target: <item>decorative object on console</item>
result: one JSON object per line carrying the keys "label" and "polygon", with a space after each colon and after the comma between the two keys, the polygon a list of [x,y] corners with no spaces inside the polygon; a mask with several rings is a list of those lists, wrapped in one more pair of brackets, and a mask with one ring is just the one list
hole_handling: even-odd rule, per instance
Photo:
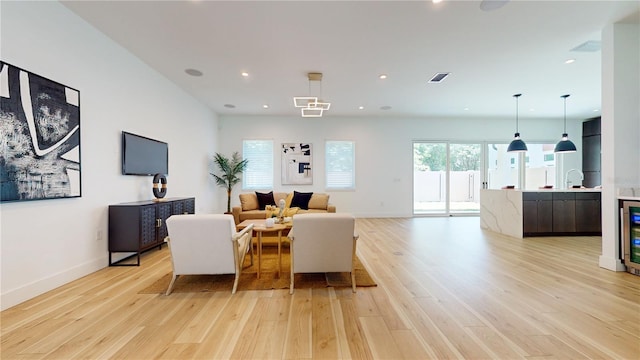
{"label": "decorative object on console", "polygon": [[163,174],[156,174],[153,179],[153,193],[154,195],[158,201],[165,197],[167,193],[167,179],[165,175]]}
{"label": "decorative object on console", "polygon": [[528,150],[526,145],[523,140],[521,140],[519,131],[518,126],[518,99],[523,94],[515,94],[512,96],[516,98],[516,131],[514,136],[514,140],[510,143],[508,147],[507,152],[525,152]]}
{"label": "decorative object on console", "polygon": [[561,152],[565,153],[574,152],[577,150],[575,145],[572,141],[568,139],[568,135],[566,129],[566,104],[567,98],[571,95],[567,94],[561,96],[564,100],[564,131],[562,135],[562,139],[557,143],[555,147],[554,152],[558,153]]}
{"label": "decorative object on console", "polygon": [[281,180],[283,185],[310,185],[313,183],[312,160],[312,144],[306,143],[282,143],[282,159],[281,164],[282,172],[281,170],[282,176]]}
{"label": "decorative object on console", "polygon": [[0,181],[2,185],[0,202],[39,200],[81,197],[80,126],[80,96],[79,91],[1,61],[0,62],[0,107],[3,113],[0,142],[7,144],[0,153]]}
{"label": "decorative object on console", "polygon": [[[322,73],[308,73],[307,75],[309,82],[309,96],[297,96],[293,98],[295,108],[301,108],[301,117],[322,117],[324,111],[329,110],[331,104],[322,100]],[[317,82],[319,86],[319,94],[320,98],[316,96],[311,96],[311,85],[312,81]]]}
{"label": "decorative object on console", "polygon": [[228,200],[227,203],[227,213],[231,213],[231,195],[233,186],[241,181],[240,174],[245,170],[248,163],[248,159],[241,159],[241,158],[238,152],[234,152],[230,159],[219,153],[216,153],[214,157],[214,161],[221,173],[221,176],[211,173],[215,180],[217,185],[224,187],[227,191]]}

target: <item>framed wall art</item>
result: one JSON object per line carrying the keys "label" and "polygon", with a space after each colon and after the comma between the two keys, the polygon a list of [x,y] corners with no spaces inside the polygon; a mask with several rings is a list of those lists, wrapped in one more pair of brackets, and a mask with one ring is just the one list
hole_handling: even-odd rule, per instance
{"label": "framed wall art", "polygon": [[80,91],[0,61],[0,168],[1,202],[72,198],[81,196],[80,121]]}
{"label": "framed wall art", "polygon": [[281,152],[282,184],[285,185],[311,185],[313,181],[312,154],[312,144],[306,143],[283,143]]}

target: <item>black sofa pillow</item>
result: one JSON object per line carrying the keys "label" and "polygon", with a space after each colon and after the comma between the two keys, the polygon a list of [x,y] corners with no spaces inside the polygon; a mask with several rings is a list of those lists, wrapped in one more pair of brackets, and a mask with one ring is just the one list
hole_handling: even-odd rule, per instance
{"label": "black sofa pillow", "polygon": [[292,208],[294,207],[298,207],[301,209],[308,210],[308,206],[309,202],[310,199],[313,194],[313,192],[304,193],[300,192],[294,191],[290,207]]}
{"label": "black sofa pillow", "polygon": [[275,205],[275,201],[273,195],[273,191],[272,191],[268,193],[264,193],[256,192],[256,194],[258,202],[258,209],[263,210],[264,210],[267,205]]}

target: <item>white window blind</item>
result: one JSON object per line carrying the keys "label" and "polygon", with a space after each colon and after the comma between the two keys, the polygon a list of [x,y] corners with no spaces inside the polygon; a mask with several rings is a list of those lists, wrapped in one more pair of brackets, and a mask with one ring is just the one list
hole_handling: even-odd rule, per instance
{"label": "white window blind", "polygon": [[326,154],[325,158],[326,170],[326,189],[344,190],[355,189],[355,143],[352,141],[326,141],[325,148]]}
{"label": "white window blind", "polygon": [[255,189],[273,189],[273,180],[274,176],[273,169],[273,140],[243,140],[243,159],[249,159],[248,163],[242,177],[243,184],[242,188],[248,190]]}

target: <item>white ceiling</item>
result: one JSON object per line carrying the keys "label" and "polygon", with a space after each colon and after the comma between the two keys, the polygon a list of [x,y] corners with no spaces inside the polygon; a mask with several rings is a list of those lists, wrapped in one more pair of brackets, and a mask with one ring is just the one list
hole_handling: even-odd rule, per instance
{"label": "white ceiling", "polygon": [[[307,72],[323,72],[321,87],[311,82],[311,93],[333,104],[325,116],[442,117],[515,117],[514,93],[521,93],[519,108],[520,118],[563,118],[562,94],[572,94],[567,103],[567,118],[583,119],[601,115],[601,52],[576,52],[570,50],[587,41],[600,40],[603,26],[621,20],[637,22],[640,1],[511,1],[493,11],[480,10],[480,1],[444,1],[438,4],[424,1],[63,1],[64,5],[219,114],[298,115],[291,97],[310,95]],[[451,72],[441,84],[428,84],[428,80],[437,72]],[[195,77],[185,74],[187,68],[199,69],[204,75]],[[387,80],[379,80],[379,74],[388,74]],[[570,58],[576,59],[573,64],[564,64]],[[250,74],[248,78],[241,77],[243,70]]]}

